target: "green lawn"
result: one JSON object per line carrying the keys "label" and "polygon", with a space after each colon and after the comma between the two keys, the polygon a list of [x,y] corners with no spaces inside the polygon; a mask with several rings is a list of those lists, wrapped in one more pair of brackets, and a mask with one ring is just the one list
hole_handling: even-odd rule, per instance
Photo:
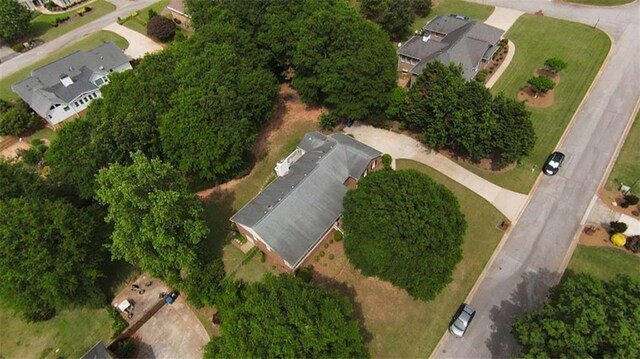
{"label": "green lawn", "polygon": [[[70,31],[93,21],[115,10],[116,6],[106,0],[97,0],[92,3],[85,5],[92,7],[92,10],[81,17],[76,16],[78,9],[58,14],[40,14],[32,20],[32,31],[33,37],[41,39],[45,41],[49,41]],[[70,16],[70,20],[54,28],[56,18]]]}
{"label": "green lawn", "polygon": [[460,14],[465,15],[476,20],[484,21],[492,14],[494,7],[492,6],[479,4],[458,0],[443,0],[438,2],[438,6],[433,9],[427,17],[417,18],[411,26],[411,31],[419,30],[430,20],[439,15]]}
{"label": "green lawn", "polygon": [[80,308],[61,312],[52,319],[47,321],[35,323],[26,323],[2,307],[0,311],[0,322],[2,326],[3,332],[0,336],[0,357],[5,358],[79,358],[99,340],[106,342],[110,339],[111,322],[105,309],[96,309]]}
{"label": "green lawn", "polygon": [[125,49],[129,46],[128,42],[123,37],[111,32],[102,30],[86,38],[55,53],[41,60],[36,63],[21,70],[7,77],[3,78],[0,82],[0,99],[9,100],[17,99],[18,95],[11,91],[11,84],[18,82],[27,78],[32,70],[45,65],[59,58],[67,55],[78,50],[89,50],[98,46],[104,42],[111,40],[120,48]]}
{"label": "green lawn", "polygon": [[608,280],[620,275],[638,276],[640,272],[640,258],[628,252],[615,248],[578,245],[572,257],[567,269],[575,273],[587,273],[604,280]]}
{"label": "green lawn", "polygon": [[156,13],[161,14],[164,9],[168,6],[170,0],[160,0],[152,5],[138,11],[138,16],[129,19],[121,25],[123,25],[146,36],[147,32],[146,25],[149,19],[148,14],[149,9],[153,9]]}
{"label": "green lawn", "polygon": [[[432,352],[447,328],[451,317],[457,308],[464,300],[473,286],[503,235],[496,227],[499,222],[504,219],[500,212],[489,203],[474,193],[431,168],[411,160],[397,160],[397,169],[415,169],[428,175],[437,182],[442,184],[454,193],[458,200],[467,222],[468,226],[463,245],[463,259],[456,267],[453,280],[434,300],[427,302],[415,300],[405,294],[402,302],[390,297],[380,301],[375,309],[376,313],[394,313],[386,316],[375,314],[367,316],[365,311],[365,327],[375,337],[369,347],[373,357],[388,358],[411,358],[426,357]],[[380,293],[357,293],[358,297],[376,296]]]}
{"label": "green lawn", "polygon": [[[627,137],[605,186],[609,190],[616,190],[621,183],[630,185],[640,178],[640,111],[636,117]],[[636,193],[640,192],[640,180],[634,187]]]}
{"label": "green lawn", "polygon": [[[264,275],[269,272],[265,265],[259,261],[260,256],[258,252],[251,260],[240,267],[234,274],[234,278],[238,280],[243,280],[249,282],[261,281]],[[225,270],[228,272],[236,268],[241,262],[246,255],[238,248],[232,245],[226,245],[223,250],[223,261],[225,265]]]}
{"label": "green lawn", "polygon": [[536,68],[541,67],[546,59],[552,57],[558,57],[568,62],[568,68],[560,74],[560,82],[555,91],[555,102],[549,109],[531,108],[533,122],[538,139],[535,147],[531,154],[520,163],[516,168],[506,172],[490,172],[460,161],[459,163],[475,173],[500,186],[522,193],[528,193],[540,172],[540,168],[546,158],[554,149],[608,53],[611,44],[608,37],[605,33],[590,26],[550,18],[531,15],[524,15],[519,18],[505,36],[515,43],[516,52],[512,62],[492,89],[495,94],[502,92],[509,97],[515,97],[520,89],[525,85],[528,78],[532,77]]}
{"label": "green lawn", "polygon": [[567,0],[568,2],[588,5],[599,6],[613,6],[627,4],[632,2],[635,0]]}

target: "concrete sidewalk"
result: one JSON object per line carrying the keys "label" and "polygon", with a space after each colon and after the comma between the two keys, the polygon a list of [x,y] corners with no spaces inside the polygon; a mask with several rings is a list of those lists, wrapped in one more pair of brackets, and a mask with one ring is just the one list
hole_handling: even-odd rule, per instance
{"label": "concrete sidewalk", "polygon": [[146,36],[119,24],[115,22],[103,28],[105,30],[113,32],[125,38],[129,43],[128,48],[124,51],[126,55],[135,59],[144,57],[147,53],[151,53],[162,50],[163,46],[155,42]]}
{"label": "concrete sidewalk", "polygon": [[358,125],[350,128],[345,128],[344,132],[352,135],[358,140],[384,153],[388,153],[395,159],[411,159],[422,163],[440,172],[479,195],[492,204],[511,221],[515,220],[523,208],[527,199],[526,195],[511,191],[498,186],[474,174],[442,155],[425,147],[419,142],[407,136],[369,126]]}
{"label": "concrete sidewalk", "polygon": [[612,221],[618,221],[626,223],[628,227],[624,234],[628,236],[635,235],[640,235],[640,220],[625,214],[616,211],[611,208],[599,198],[597,198],[587,217],[587,222],[592,223],[596,223],[605,226]]}

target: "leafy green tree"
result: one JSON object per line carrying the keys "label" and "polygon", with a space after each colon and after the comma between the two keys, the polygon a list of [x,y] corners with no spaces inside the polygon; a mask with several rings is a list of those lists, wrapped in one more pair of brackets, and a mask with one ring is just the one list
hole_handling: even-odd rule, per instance
{"label": "leafy green tree", "polygon": [[305,19],[298,34],[299,39],[292,61],[294,72],[293,84],[305,102],[328,105],[340,118],[363,119],[372,114],[381,113],[387,108],[391,92],[396,85],[396,76],[397,56],[386,35],[374,24],[362,18],[355,9],[342,1],[338,1],[332,7],[320,9]]}
{"label": "leafy green tree", "polygon": [[101,203],[108,206],[106,221],[114,225],[110,247],[113,259],[123,259],[156,276],[170,280],[179,280],[180,270],[195,263],[196,256],[195,247],[208,235],[208,230],[202,218],[203,210],[201,205],[192,193],[187,190],[186,183],[178,171],[171,166],[157,159],[148,159],[140,151],[132,154],[132,165],[126,166],[116,163],[100,171],[97,177],[97,185],[96,196]]}
{"label": "leafy green tree", "polygon": [[19,313],[28,321],[46,320],[53,316],[56,311],[74,304],[102,305],[104,298],[97,286],[97,280],[102,274],[100,269],[107,257],[96,230],[98,225],[87,211],[77,209],[63,200],[52,201],[39,198],[14,198],[0,201],[0,298],[4,304]]}
{"label": "leafy green tree", "polygon": [[466,228],[466,222],[454,195],[442,185],[436,183],[425,175],[413,170],[405,171],[382,170],[370,174],[359,182],[358,188],[347,193],[344,200],[343,226],[345,231],[344,245],[346,254],[352,264],[365,275],[380,277],[407,291],[416,298],[429,301],[452,280],[452,274],[456,264],[462,259],[461,245]]}
{"label": "leafy green tree", "polygon": [[417,16],[421,17],[425,17],[430,13],[432,6],[432,1],[430,0],[412,0],[412,7],[413,11]]}
{"label": "leafy green tree", "polygon": [[18,163],[11,163],[0,158],[0,201],[12,198],[32,197],[35,198],[45,198],[49,192],[45,183],[41,178]]}
{"label": "leafy green tree", "polygon": [[30,22],[32,18],[32,12],[15,0],[0,0],[0,39],[9,42],[19,39],[19,38],[28,34],[30,27]]}
{"label": "leafy green tree", "polygon": [[464,150],[472,159],[477,160],[488,157],[491,153],[494,146],[492,140],[496,126],[496,119],[492,112],[492,96],[487,88],[478,82],[474,81],[469,81],[464,84],[458,93],[459,116],[453,116],[450,128],[450,139],[454,146],[458,147]]}
{"label": "leafy green tree", "polygon": [[392,40],[402,39],[407,33],[414,19],[414,10],[413,6],[415,2],[414,0],[360,0],[360,8],[366,18],[379,24],[384,31],[389,35]]}
{"label": "leafy green tree", "polygon": [[577,358],[640,358],[640,280],[623,276],[608,281],[603,281],[586,274],[578,274],[567,278],[551,290],[549,298],[538,308],[530,311],[516,318],[513,324],[512,332],[518,342],[522,347],[522,355],[526,357]]}
{"label": "leafy green tree", "polygon": [[493,113],[496,117],[497,125],[492,142],[500,158],[500,164],[504,165],[518,161],[529,154],[533,150],[536,140],[536,136],[531,119],[531,114],[525,107],[524,103],[504,96],[500,94],[493,99],[492,107]]}
{"label": "leafy green tree", "polygon": [[249,284],[239,283],[225,286],[225,292],[218,305],[221,322],[221,337],[214,337],[205,350],[204,358],[263,358],[272,357],[337,358],[368,357],[357,322],[353,319],[351,305],[348,299],[340,295],[311,285],[293,276],[284,274],[279,276],[267,275],[263,281]]}
{"label": "leafy green tree", "polygon": [[400,119],[402,109],[404,105],[407,94],[407,89],[397,86],[392,90],[389,104],[385,112],[387,118],[392,119]]}
{"label": "leafy green tree", "polygon": [[545,76],[536,76],[527,80],[527,82],[531,87],[533,91],[537,94],[541,93],[545,93],[554,88],[555,84],[551,79]]}
{"label": "leafy green tree", "polygon": [[555,73],[561,72],[563,70],[569,65],[563,60],[558,58],[550,58],[546,60],[545,60],[544,64],[547,69]]}
{"label": "leafy green tree", "polygon": [[13,106],[11,106],[0,114],[0,135],[7,135],[16,136],[30,129],[38,123],[39,119],[31,111],[28,106],[24,101],[20,100]]}
{"label": "leafy green tree", "polygon": [[181,282],[181,289],[186,292],[188,300],[197,307],[201,307],[205,306],[209,307],[216,304],[219,296],[223,291],[223,285],[226,274],[224,268],[224,264],[221,259],[215,259],[206,264],[201,263],[190,267],[185,279]]}
{"label": "leafy green tree", "polygon": [[154,16],[149,19],[147,23],[147,35],[158,40],[162,42],[166,42],[171,40],[175,36],[177,28],[176,23],[170,19],[166,17],[162,16]]}

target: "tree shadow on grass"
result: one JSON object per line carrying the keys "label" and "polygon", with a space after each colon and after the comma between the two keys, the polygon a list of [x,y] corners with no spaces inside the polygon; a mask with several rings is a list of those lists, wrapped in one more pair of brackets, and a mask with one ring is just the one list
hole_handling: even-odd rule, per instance
{"label": "tree shadow on grass", "polygon": [[361,304],[356,301],[357,293],[353,287],[344,282],[338,281],[333,278],[325,276],[313,270],[312,275],[312,282],[317,285],[331,291],[334,291],[347,297],[351,303],[353,309],[352,314],[353,319],[358,322],[363,340],[366,346],[372,341],[373,337],[372,333],[368,331],[365,325],[365,319]]}
{"label": "tree shadow on grass", "polygon": [[557,273],[541,268],[537,271],[530,271],[523,274],[520,283],[516,286],[515,290],[511,292],[509,300],[503,300],[500,304],[491,308],[489,316],[492,323],[490,327],[492,332],[489,338],[485,342],[493,357],[500,358],[514,357],[521,349],[510,332],[514,318],[523,314],[528,310],[538,307],[548,295],[548,289],[555,284]]}
{"label": "tree shadow on grass", "polygon": [[105,295],[108,302],[110,302],[122,288],[123,285],[132,279],[140,275],[142,270],[122,260],[108,260],[104,267],[105,276],[98,280],[98,285],[99,287]]}
{"label": "tree shadow on grass", "polygon": [[232,206],[235,199],[235,195],[232,191],[226,190],[219,190],[214,192],[203,201],[205,221],[210,231],[209,235],[201,244],[201,254],[207,259],[222,258],[224,245],[228,244],[234,232],[233,224],[229,221],[234,212]]}

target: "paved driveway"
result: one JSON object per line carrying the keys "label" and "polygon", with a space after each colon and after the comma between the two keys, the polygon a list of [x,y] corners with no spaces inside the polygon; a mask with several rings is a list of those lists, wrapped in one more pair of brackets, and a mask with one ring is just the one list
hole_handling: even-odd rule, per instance
{"label": "paved driveway", "polygon": [[395,159],[411,159],[422,163],[442,173],[481,196],[493,205],[511,221],[515,220],[526,202],[527,196],[500,187],[470,172],[444,156],[428,149],[419,142],[410,137],[390,131],[375,128],[371,126],[358,125],[350,128],[345,128],[344,132],[352,135],[358,140],[384,153],[388,153]]}
{"label": "paved driveway", "polygon": [[115,33],[125,38],[129,43],[129,47],[123,52],[131,58],[141,58],[146,54],[162,50],[163,47],[146,36],[143,35],[115,22],[103,28],[104,29]]}

